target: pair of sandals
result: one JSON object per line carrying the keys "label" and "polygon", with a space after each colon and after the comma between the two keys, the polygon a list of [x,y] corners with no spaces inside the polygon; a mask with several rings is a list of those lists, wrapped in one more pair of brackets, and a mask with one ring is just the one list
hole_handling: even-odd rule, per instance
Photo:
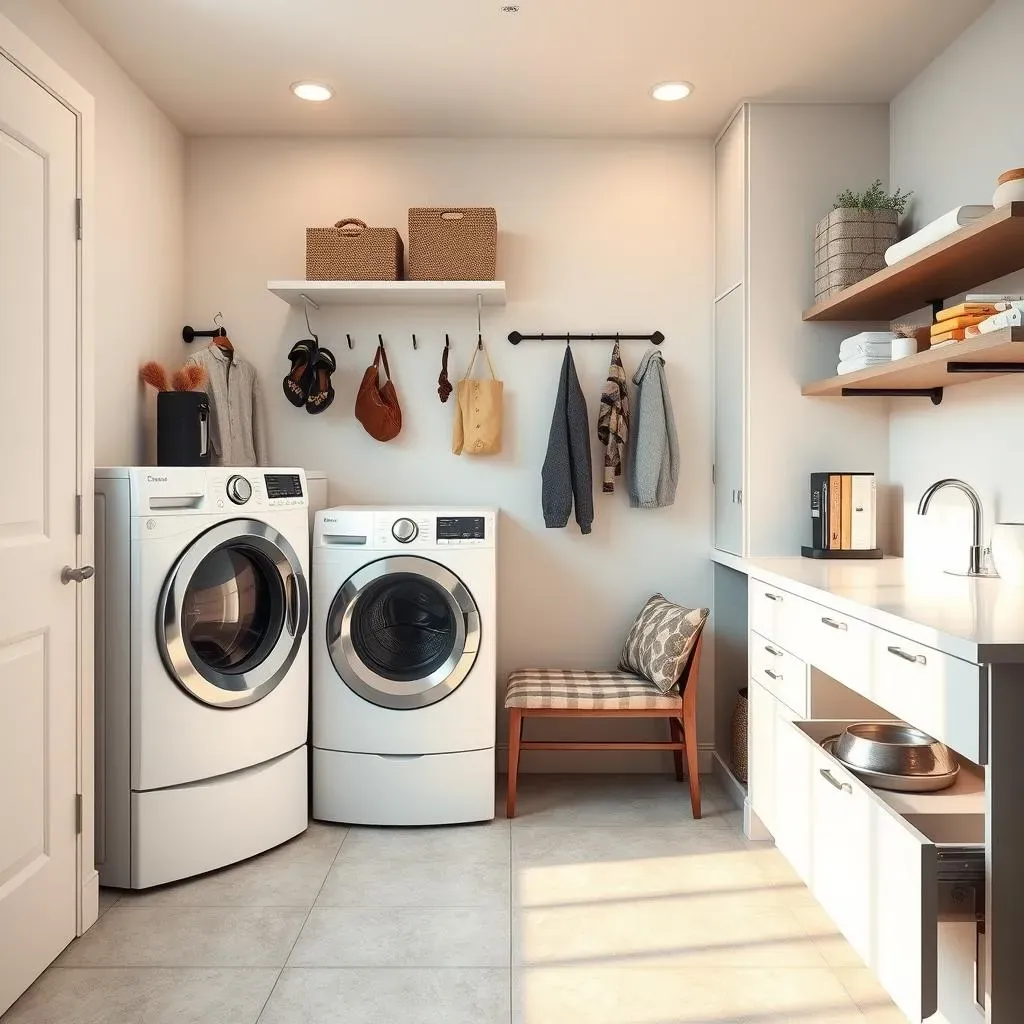
{"label": "pair of sandals", "polygon": [[319,346],[315,339],[305,339],[298,342],[288,354],[292,369],[283,381],[284,394],[290,403],[299,408],[305,407],[307,412],[314,415],[324,412],[334,401],[336,393],[330,378],[337,367],[336,360],[331,350]]}

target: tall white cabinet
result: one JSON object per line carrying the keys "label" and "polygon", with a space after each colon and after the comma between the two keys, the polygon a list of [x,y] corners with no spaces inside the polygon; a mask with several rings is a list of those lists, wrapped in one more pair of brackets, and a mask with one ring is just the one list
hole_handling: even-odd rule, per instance
{"label": "tall white cabinet", "polygon": [[876,399],[811,400],[800,395],[801,383],[835,374],[839,340],[858,329],[847,325],[802,323],[802,310],[813,303],[813,240],[815,223],[830,210],[834,195],[845,188],[863,189],[876,178],[888,180],[888,107],[883,104],[798,104],[748,103],[739,108],[716,142],[715,335],[715,547],[739,555],[794,555],[809,538],[809,473],[826,470],[875,472],[882,484],[888,460],[888,426]]}

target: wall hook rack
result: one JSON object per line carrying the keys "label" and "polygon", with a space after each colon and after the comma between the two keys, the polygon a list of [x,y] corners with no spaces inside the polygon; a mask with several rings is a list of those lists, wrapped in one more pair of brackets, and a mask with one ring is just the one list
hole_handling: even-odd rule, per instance
{"label": "wall hook rack", "polygon": [[516,345],[523,341],[563,341],[567,343],[574,341],[645,341],[660,346],[666,338],[659,330],[649,334],[627,334],[623,333],[607,334],[586,334],[558,333],[524,334],[518,331],[513,331],[508,335],[508,339],[511,344]]}

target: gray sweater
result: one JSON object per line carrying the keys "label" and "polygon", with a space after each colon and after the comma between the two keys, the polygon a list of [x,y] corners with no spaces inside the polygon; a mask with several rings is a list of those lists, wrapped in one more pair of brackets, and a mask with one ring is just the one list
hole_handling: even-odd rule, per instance
{"label": "gray sweater", "polygon": [[630,498],[632,507],[653,508],[671,506],[674,502],[679,472],[679,457],[678,440],[672,405],[664,372],[664,358],[658,350],[652,348],[646,353],[632,379],[638,387],[636,412],[630,437],[630,452],[628,476]]}
{"label": "gray sweater", "polygon": [[560,374],[547,451],[542,470],[542,506],[546,528],[565,528],[575,502],[575,517],[582,534],[590,534],[593,520],[592,468],[588,414],[570,348],[567,344]]}
{"label": "gray sweater", "polygon": [[245,467],[268,464],[260,405],[260,391],[254,368],[235,353],[232,359],[217,346],[213,344],[189,357],[188,363],[201,366],[208,376],[203,388],[209,399],[210,409],[210,445],[213,465]]}

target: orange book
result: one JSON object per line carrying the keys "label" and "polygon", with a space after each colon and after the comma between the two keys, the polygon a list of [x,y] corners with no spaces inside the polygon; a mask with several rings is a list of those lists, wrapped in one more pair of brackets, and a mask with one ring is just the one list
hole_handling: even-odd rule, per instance
{"label": "orange book", "polygon": [[952,330],[969,327],[980,323],[993,314],[982,314],[978,315],[969,315],[939,320],[930,328],[932,336]]}
{"label": "orange book", "polygon": [[842,549],[842,478],[840,474],[831,474],[829,478],[829,511],[828,515],[829,537],[828,548],[834,550]]}
{"label": "orange book", "polygon": [[930,344],[933,346],[949,340],[958,341],[963,340],[966,336],[966,329],[961,329],[951,330],[941,334],[933,334],[930,339]]}
{"label": "orange book", "polygon": [[986,317],[999,311],[993,303],[972,303],[964,302],[955,306],[939,311],[936,315],[936,321],[943,321],[964,316],[975,316]]}
{"label": "orange book", "polygon": [[846,550],[852,549],[852,514],[853,510],[852,497],[852,474],[842,474],[841,479],[841,503],[842,507],[841,518],[841,549]]}

